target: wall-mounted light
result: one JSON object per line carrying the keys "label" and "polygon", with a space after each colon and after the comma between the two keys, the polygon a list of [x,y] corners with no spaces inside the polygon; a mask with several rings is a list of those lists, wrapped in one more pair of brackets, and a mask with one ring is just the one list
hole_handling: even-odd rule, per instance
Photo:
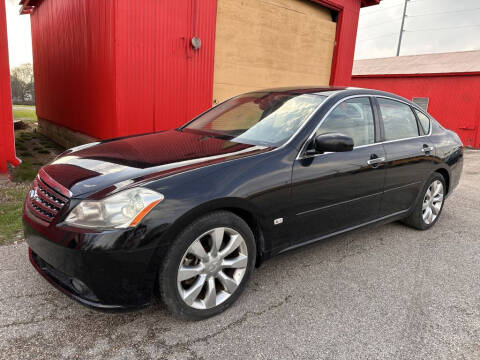
{"label": "wall-mounted light", "polygon": [[197,37],[192,37],[191,42],[191,44],[194,50],[199,50],[202,44],[200,39]]}

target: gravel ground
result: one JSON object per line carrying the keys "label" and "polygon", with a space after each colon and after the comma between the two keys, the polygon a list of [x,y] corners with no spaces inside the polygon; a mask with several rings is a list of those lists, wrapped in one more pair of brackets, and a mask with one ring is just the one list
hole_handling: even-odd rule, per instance
{"label": "gravel ground", "polygon": [[224,314],[203,322],[183,322],[172,317],[160,303],[144,310],[125,314],[105,314],[86,309],[53,288],[35,272],[28,261],[26,243],[0,247],[0,359],[53,359],[61,358],[84,359],[227,359],[366,359],[480,359],[480,239],[478,235],[480,228],[480,152],[468,151],[466,155],[465,167],[461,184],[447,202],[440,220],[433,229],[422,233],[397,223],[358,231],[282,255],[267,262],[255,272],[246,291],[236,304]]}

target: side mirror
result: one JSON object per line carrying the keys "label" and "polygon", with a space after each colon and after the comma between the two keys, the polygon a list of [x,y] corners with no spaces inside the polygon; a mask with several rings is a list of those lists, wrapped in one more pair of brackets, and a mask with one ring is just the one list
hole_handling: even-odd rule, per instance
{"label": "side mirror", "polygon": [[327,133],[316,136],[314,139],[314,148],[317,153],[330,152],[344,152],[353,150],[354,144],[353,139],[350,137],[341,133]]}

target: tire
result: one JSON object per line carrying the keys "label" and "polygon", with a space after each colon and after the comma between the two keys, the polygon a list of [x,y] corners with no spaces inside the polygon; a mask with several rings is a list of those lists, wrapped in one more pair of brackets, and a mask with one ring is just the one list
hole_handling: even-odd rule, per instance
{"label": "tire", "polygon": [[256,245],[254,235],[245,221],[233,213],[226,211],[216,211],[205,215],[195,220],[178,235],[169,249],[159,270],[159,286],[161,299],[171,312],[178,317],[188,320],[202,320],[218,314],[224,311],[236,301],[243,291],[254,268],[256,257]]}
{"label": "tire", "polygon": [[[419,230],[426,230],[432,227],[438,220],[443,209],[445,192],[446,192],[446,185],[444,177],[440,174],[435,172],[431,176],[424,187],[415,207],[411,213],[403,222],[409,226]],[[435,192],[439,189],[437,184],[441,184],[441,201],[438,193],[436,196]],[[432,216],[428,216],[430,210]],[[435,195],[433,200],[431,195]]]}

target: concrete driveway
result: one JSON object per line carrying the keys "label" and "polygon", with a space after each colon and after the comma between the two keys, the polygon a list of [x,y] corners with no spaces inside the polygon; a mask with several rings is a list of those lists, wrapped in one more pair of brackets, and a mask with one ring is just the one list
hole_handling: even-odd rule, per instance
{"label": "concrete driveway", "polygon": [[255,272],[246,291],[236,304],[224,314],[202,322],[183,322],[172,317],[160,303],[142,311],[125,314],[105,314],[86,309],[53,288],[35,272],[28,262],[26,244],[0,247],[0,359],[52,359],[61,358],[86,359],[308,359],[480,359],[480,152],[467,152],[463,178],[460,186],[447,202],[440,220],[433,229],[422,233],[397,223],[355,232],[286,254],[271,260]]}
{"label": "concrete driveway", "polygon": [[36,109],[36,107],[34,106],[15,105],[13,105],[13,110],[31,110],[35,111]]}

